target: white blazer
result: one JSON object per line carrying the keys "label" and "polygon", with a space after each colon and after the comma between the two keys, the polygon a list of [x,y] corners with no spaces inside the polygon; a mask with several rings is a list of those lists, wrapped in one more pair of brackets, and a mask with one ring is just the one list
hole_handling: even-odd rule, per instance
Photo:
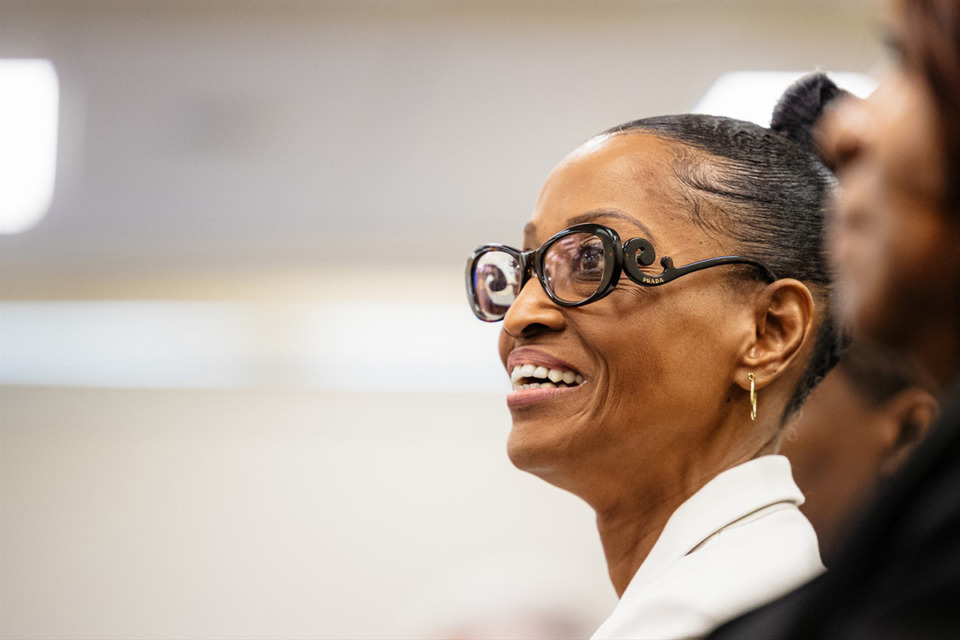
{"label": "white blazer", "polygon": [[613,613],[592,636],[592,640],[685,640],[703,637],[720,624],[788,592],[824,571],[814,530],[798,507],[804,499],[793,479],[788,459],[780,455],[767,455],[728,469],[712,479],[673,513],[651,551],[630,582]]}

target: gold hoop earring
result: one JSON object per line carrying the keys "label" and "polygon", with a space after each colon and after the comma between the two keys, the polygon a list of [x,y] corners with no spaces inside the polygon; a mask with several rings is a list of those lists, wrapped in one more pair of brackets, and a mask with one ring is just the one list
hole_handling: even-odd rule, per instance
{"label": "gold hoop earring", "polygon": [[755,421],[757,413],[757,400],[755,390],[755,380],[753,372],[748,373],[748,379],[750,382],[750,397],[751,411],[750,413],[752,421]]}

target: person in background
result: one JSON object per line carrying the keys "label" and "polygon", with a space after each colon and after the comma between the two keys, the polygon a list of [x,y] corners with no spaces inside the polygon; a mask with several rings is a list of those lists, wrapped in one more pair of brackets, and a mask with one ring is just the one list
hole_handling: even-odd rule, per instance
{"label": "person in background", "polygon": [[[666,116],[627,123],[593,138],[565,158],[549,175],[524,232],[523,249],[484,244],[469,258],[466,275],[469,302],[479,320],[503,322],[499,353],[514,388],[507,398],[513,421],[507,449],[513,464],[581,497],[594,509],[609,573],[621,601],[593,638],[697,639],[724,620],[787,591],[823,570],[813,529],[797,507],[804,499],[791,478],[789,461],[776,454],[785,422],[799,409],[810,390],[835,362],[837,337],[830,311],[831,281],[823,246],[823,213],[835,179],[810,149],[786,132],[805,129],[790,120],[791,109],[780,109],[771,130],[733,119],[701,115]],[[786,94],[786,103],[813,92],[819,104],[831,100],[837,89],[824,77]]]}
{"label": "person in background", "polygon": [[712,633],[710,639],[788,639],[954,640],[960,636],[960,291],[960,0],[896,0],[890,4],[889,39],[897,60],[868,101],[847,101],[825,116],[820,137],[824,152],[835,159],[841,186],[830,240],[837,269],[840,317],[856,334],[897,350],[900,357],[920,367],[936,384],[944,412],[926,439],[868,507],[826,574],[780,599],[731,622]]}
{"label": "person in background", "polygon": [[861,340],[846,348],[837,365],[813,391],[798,416],[786,429],[781,451],[791,462],[795,479],[806,499],[801,509],[816,530],[822,558],[829,569],[841,544],[866,503],[874,494],[881,482],[895,473],[926,435],[938,412],[938,404],[932,392],[933,383],[890,351]]}

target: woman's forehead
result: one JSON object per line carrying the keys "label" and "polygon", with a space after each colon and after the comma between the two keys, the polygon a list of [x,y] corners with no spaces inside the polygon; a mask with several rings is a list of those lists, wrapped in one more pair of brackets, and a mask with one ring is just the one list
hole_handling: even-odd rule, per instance
{"label": "woman's forehead", "polygon": [[589,140],[566,156],[557,166],[551,174],[567,171],[583,171],[594,172],[606,169],[614,170],[624,164],[633,165],[637,172],[658,172],[669,171],[673,160],[676,156],[680,143],[643,129],[635,129],[625,132],[599,135]]}
{"label": "woman's forehead", "polygon": [[[677,144],[648,133],[631,133],[600,136],[586,143],[565,158],[551,173],[545,182],[532,217],[525,230],[525,241],[544,240],[558,231],[578,222],[595,221],[616,228],[625,228],[656,236],[658,226],[689,220],[688,202],[681,192],[681,186],[673,170],[673,164],[677,156]],[[598,212],[611,212],[607,220],[584,219],[597,216]]]}

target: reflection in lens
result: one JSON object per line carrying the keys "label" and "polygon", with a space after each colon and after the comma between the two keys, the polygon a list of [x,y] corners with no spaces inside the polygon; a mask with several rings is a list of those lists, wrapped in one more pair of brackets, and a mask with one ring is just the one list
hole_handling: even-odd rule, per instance
{"label": "reflection in lens", "polygon": [[601,238],[586,232],[568,235],[555,242],[545,254],[543,263],[544,277],[548,287],[555,297],[565,302],[580,302],[595,294],[600,287],[605,267],[604,247]]}
{"label": "reflection in lens", "polygon": [[518,295],[520,286],[520,267],[516,259],[509,253],[497,250],[490,250],[480,256],[475,265],[473,281],[477,301],[481,311],[488,320],[497,320],[503,317]]}

